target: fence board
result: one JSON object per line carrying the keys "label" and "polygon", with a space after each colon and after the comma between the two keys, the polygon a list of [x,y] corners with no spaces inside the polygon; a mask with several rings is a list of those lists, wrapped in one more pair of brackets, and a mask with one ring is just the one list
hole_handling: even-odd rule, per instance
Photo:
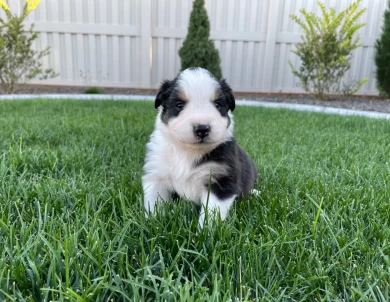
{"label": "fence board", "polygon": [[141,15],[142,15],[141,22],[141,51],[142,55],[140,59],[142,63],[141,66],[141,86],[144,88],[149,88],[151,85],[151,62],[150,58],[151,54],[150,55],[152,45],[151,44],[151,0],[142,0],[142,4]]}

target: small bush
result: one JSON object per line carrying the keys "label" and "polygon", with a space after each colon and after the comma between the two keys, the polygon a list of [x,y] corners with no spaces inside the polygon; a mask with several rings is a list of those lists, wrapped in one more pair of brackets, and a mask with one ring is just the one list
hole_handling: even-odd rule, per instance
{"label": "small bush", "polygon": [[104,88],[98,87],[90,87],[85,90],[85,94],[104,94]]}
{"label": "small bush", "polygon": [[182,71],[190,67],[201,67],[206,69],[217,78],[222,78],[222,73],[220,65],[220,58],[218,50],[215,47],[213,42],[209,39],[210,29],[210,24],[206,9],[204,0],[195,0],[193,4],[187,36],[179,52],[179,56],[181,57],[181,69]]}
{"label": "small bush", "polygon": [[376,68],[376,77],[378,88],[380,95],[388,97],[390,96],[390,0],[388,3],[388,8],[384,14],[384,24],[382,28],[382,33],[379,39],[377,40],[375,48],[376,48],[375,58]]}
{"label": "small bush", "polygon": [[45,79],[58,76],[52,69],[43,69],[41,59],[45,56],[49,54],[49,47],[41,51],[36,51],[32,49],[33,42],[38,38],[38,33],[34,32],[32,24],[29,30],[25,29],[23,24],[29,13],[39,4],[40,0],[27,0],[24,7],[22,14],[19,16],[11,13],[6,3],[2,0],[0,0],[0,6],[6,14],[6,19],[0,18],[0,89],[6,93],[13,93],[18,85],[26,83],[34,78]]}
{"label": "small bush", "polygon": [[300,11],[304,18],[302,19],[295,15],[291,16],[294,21],[302,27],[304,33],[302,37],[303,41],[297,44],[297,48],[293,52],[301,59],[301,68],[295,69],[289,61],[293,74],[299,78],[301,84],[305,91],[314,96],[321,99],[325,99],[331,94],[339,94],[341,93],[350,95],[356,93],[368,79],[366,78],[360,81],[353,81],[350,83],[343,83],[342,79],[351,66],[352,51],[362,45],[359,42],[360,38],[356,31],[365,25],[364,23],[357,23],[357,20],[367,9],[359,9],[360,0],[352,2],[346,9],[337,14],[334,8],[326,9],[324,3],[318,2],[322,15],[321,17],[317,16],[311,12],[307,12],[304,8]]}

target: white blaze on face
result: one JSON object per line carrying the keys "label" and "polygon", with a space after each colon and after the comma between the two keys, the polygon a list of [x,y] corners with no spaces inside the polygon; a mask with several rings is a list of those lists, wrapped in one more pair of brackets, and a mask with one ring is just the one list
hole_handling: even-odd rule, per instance
{"label": "white blaze on face", "polygon": [[185,107],[177,117],[173,118],[168,121],[168,127],[171,134],[179,143],[187,144],[198,144],[199,140],[194,133],[194,127],[198,125],[210,125],[210,132],[205,142],[208,144],[219,144],[227,140],[232,136],[233,126],[228,117],[222,116],[215,106],[213,101],[218,98],[220,89],[219,83],[206,71],[202,69],[196,69],[194,70],[186,70],[182,72],[177,82],[177,90],[182,99],[186,101]]}

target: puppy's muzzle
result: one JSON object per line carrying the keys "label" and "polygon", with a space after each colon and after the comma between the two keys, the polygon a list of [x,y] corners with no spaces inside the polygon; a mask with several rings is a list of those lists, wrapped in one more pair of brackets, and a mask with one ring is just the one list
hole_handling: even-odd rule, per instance
{"label": "puppy's muzzle", "polygon": [[210,126],[205,124],[202,124],[194,126],[194,132],[195,136],[201,139],[202,139],[208,136],[210,132]]}

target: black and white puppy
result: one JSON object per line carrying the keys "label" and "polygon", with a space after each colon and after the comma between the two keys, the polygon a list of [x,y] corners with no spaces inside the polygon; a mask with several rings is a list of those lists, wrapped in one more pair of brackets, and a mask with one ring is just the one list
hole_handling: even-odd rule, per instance
{"label": "black and white puppy", "polygon": [[256,181],[257,173],[254,163],[243,149],[238,146],[233,137],[233,120],[231,112],[235,109],[235,100],[230,87],[224,80],[217,80],[207,70],[200,68],[191,68],[183,71],[174,80],[163,82],[155,100],[155,108],[159,109],[155,124],[155,128],[146,147],[146,157],[142,181],[144,193],[144,204],[147,212],[155,213],[156,201],[169,201],[173,193],[202,206],[199,223],[203,227],[205,215],[205,211],[218,211],[222,219],[226,219],[229,209],[237,196],[250,193]]}

